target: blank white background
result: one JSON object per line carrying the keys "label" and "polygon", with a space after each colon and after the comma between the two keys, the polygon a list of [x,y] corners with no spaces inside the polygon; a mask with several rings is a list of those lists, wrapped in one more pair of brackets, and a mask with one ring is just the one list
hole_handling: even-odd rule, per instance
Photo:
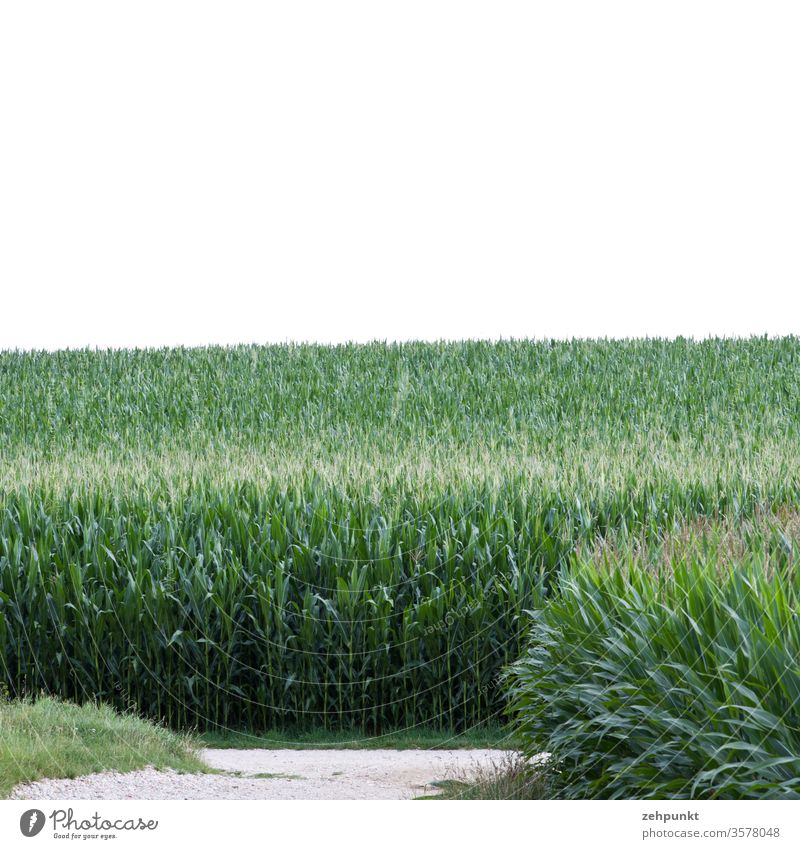
{"label": "blank white background", "polygon": [[230,343],[270,341],[549,336],[736,335],[800,332],[791,298],[800,281],[800,6],[795,2],[646,2],[505,2],[501,0],[214,2],[168,0],[37,2],[0,2],[0,348]]}

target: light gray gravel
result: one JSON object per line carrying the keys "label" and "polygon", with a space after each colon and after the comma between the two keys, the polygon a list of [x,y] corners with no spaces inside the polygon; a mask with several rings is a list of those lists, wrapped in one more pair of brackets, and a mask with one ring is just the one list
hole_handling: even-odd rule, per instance
{"label": "light gray gravel", "polygon": [[422,750],[276,750],[204,749],[200,756],[213,768],[224,770],[226,774],[182,774],[150,768],[125,774],[104,772],[73,779],[50,779],[17,786],[11,799],[164,799],[408,799],[432,791],[430,782],[467,773],[477,767],[502,762],[506,752],[486,749],[436,751]]}

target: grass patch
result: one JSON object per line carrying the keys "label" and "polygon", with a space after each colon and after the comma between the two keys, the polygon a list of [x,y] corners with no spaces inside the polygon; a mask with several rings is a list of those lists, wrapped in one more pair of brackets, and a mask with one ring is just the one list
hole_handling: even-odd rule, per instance
{"label": "grass patch", "polygon": [[209,732],[198,735],[199,744],[209,748],[315,749],[395,749],[399,750],[418,749],[458,749],[481,748],[512,749],[517,745],[516,739],[508,729],[498,725],[487,725],[463,732],[441,731],[425,728],[406,729],[375,736],[361,735],[352,732],[315,730],[295,732],[273,732],[266,734],[250,734],[238,731],[220,732]]}
{"label": "grass patch", "polygon": [[431,783],[440,792],[419,797],[418,800],[540,800],[553,798],[553,773],[544,762],[532,765],[525,757],[510,751],[500,762],[474,768],[455,777]]}
{"label": "grass patch", "polygon": [[[298,774],[275,772],[261,772],[252,774],[238,770],[231,771],[227,770],[211,770],[216,774],[220,774],[239,778],[254,779],[272,779],[301,780],[305,777]],[[335,775],[343,773],[332,773]]]}
{"label": "grass patch", "polygon": [[36,700],[0,701],[0,798],[6,798],[16,784],[47,778],[74,778],[81,775],[110,770],[126,772],[152,766],[160,769],[171,768],[181,772],[208,771],[194,753],[192,742],[186,736],[176,734],[131,715],[121,714],[106,706],[85,705],[78,706],[47,697]]}
{"label": "grass patch", "polygon": [[304,776],[298,774],[278,773],[272,773],[265,772],[254,774],[248,777],[256,779],[275,779],[298,780],[303,780]]}

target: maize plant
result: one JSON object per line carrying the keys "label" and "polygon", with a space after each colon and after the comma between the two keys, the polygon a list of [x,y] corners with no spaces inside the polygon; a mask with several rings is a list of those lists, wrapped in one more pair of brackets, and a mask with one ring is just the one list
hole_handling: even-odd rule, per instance
{"label": "maize plant", "polygon": [[180,727],[221,728],[339,727],[375,732],[423,724],[456,729],[500,718],[508,702],[500,673],[524,651],[532,611],[547,608],[576,563],[625,545],[659,546],[696,520],[740,522],[800,503],[800,339],[521,342],[517,341],[56,352],[0,352],[0,682],[14,695],[50,693],[76,701],[100,700]]}

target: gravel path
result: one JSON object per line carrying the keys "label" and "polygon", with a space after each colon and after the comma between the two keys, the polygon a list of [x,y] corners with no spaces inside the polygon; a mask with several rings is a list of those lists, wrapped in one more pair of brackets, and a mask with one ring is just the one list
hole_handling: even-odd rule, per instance
{"label": "gravel path", "polygon": [[151,768],[125,774],[106,772],[70,779],[49,779],[18,786],[11,795],[15,799],[327,799],[409,799],[432,791],[430,782],[468,773],[476,767],[501,762],[507,753],[498,750],[482,749],[438,751],[422,750],[321,750],[205,749],[199,754],[213,768],[224,770],[226,774],[179,774],[169,770],[161,772]]}

